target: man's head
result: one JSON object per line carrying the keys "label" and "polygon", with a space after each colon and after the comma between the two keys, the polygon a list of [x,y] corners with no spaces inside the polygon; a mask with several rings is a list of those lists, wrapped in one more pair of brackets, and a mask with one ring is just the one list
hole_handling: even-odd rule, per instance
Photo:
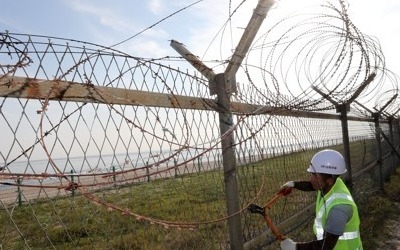
{"label": "man's head", "polygon": [[342,155],[338,152],[334,150],[329,149],[323,150],[315,154],[311,160],[310,167],[306,170],[311,174],[310,181],[313,186],[314,190],[323,190],[325,194],[330,188],[334,184],[338,176],[347,172],[345,161]]}
{"label": "man's head", "polygon": [[320,151],[319,152],[315,154],[311,160],[309,168],[308,167],[307,172],[312,173],[335,175],[337,176],[343,174],[347,172],[347,170],[344,158],[339,152],[334,150],[328,149]]}

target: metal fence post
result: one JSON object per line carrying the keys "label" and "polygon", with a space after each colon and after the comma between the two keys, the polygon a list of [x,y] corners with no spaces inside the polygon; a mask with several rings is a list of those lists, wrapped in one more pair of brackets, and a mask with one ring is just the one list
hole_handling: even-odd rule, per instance
{"label": "metal fence post", "polygon": [[231,247],[235,249],[242,249],[244,242],[243,238],[240,214],[237,213],[240,211],[239,200],[239,195],[236,171],[236,159],[234,145],[234,140],[233,131],[231,131],[233,124],[233,117],[230,111],[230,97],[225,87],[225,74],[217,74],[215,78],[219,109],[219,118],[221,138],[223,165],[225,188],[225,192],[227,203],[228,220],[229,232]]}
{"label": "metal fence post", "polygon": [[[390,142],[393,146],[395,144],[394,140],[393,125],[393,116],[389,116],[388,120],[389,126],[389,132]],[[390,174],[393,174],[395,169],[395,153],[393,149],[391,151],[391,162],[392,160]]]}
{"label": "metal fence post", "polygon": [[151,181],[149,167],[149,161],[147,161],[146,164],[146,168],[147,182],[150,182]]}
{"label": "metal fence post", "polygon": [[[73,176],[74,170],[70,170],[71,176],[71,183],[74,183],[74,174]],[[73,185],[71,190],[72,192],[72,196],[76,195],[75,194],[75,188]]]}
{"label": "metal fence post", "polygon": [[349,99],[340,103],[332,98],[331,96],[325,93],[316,87],[312,86],[310,87],[323,97],[335,105],[337,113],[340,113],[340,118],[342,127],[342,131],[344,151],[344,156],[347,166],[348,182],[347,184],[351,192],[353,189],[353,180],[351,164],[350,151],[350,147],[348,127],[348,116],[347,114],[350,110],[350,104],[354,101],[357,103],[355,100],[370,83],[372,82],[376,75],[376,73],[372,73],[364,81],[353,94]]}
{"label": "metal fence post", "polygon": [[353,183],[352,168],[351,164],[350,143],[349,139],[348,122],[347,115],[348,109],[348,105],[344,104],[337,106],[338,111],[340,111],[341,126],[342,128],[343,146],[344,156],[347,168],[348,177],[348,181],[347,185],[351,192],[353,189]]}
{"label": "metal fence post", "polygon": [[22,205],[22,193],[20,185],[21,185],[22,181],[20,176],[18,176],[17,179],[17,185],[18,183],[17,188],[18,204],[19,207],[23,206]]}
{"label": "metal fence post", "polygon": [[113,176],[113,180],[115,186],[116,184],[116,174],[115,176],[116,169],[114,165],[112,166]]}
{"label": "metal fence post", "polygon": [[174,177],[177,178],[178,174],[177,161],[176,157],[175,159],[174,157]]}
{"label": "metal fence post", "polygon": [[375,127],[375,133],[377,149],[377,159],[379,178],[379,188],[381,192],[384,191],[383,182],[383,169],[382,163],[383,165],[382,158],[382,153],[381,142],[380,129],[379,124],[380,112],[377,112],[373,114],[373,115]]}
{"label": "metal fence post", "polygon": [[[395,138],[395,145],[396,149],[399,149],[400,145],[400,120],[397,118],[395,119],[396,123],[395,123],[397,128],[395,134],[397,134],[397,141]],[[400,159],[397,159],[395,168],[395,172],[398,167],[396,166],[399,164],[400,160]]]}
{"label": "metal fence post", "polygon": [[231,103],[230,96],[232,93],[237,91],[235,76],[253,41],[267,13],[274,3],[272,0],[259,0],[251,18],[234,52],[224,73],[216,74],[185,48],[175,41],[171,41],[171,46],[186,59],[209,80],[209,85],[210,95],[217,94],[217,100],[220,125],[222,153],[223,159],[224,176],[227,204],[228,215],[230,216],[228,220],[230,247],[235,250],[243,249],[244,241],[242,231],[240,214],[235,214],[240,211],[236,175],[236,162],[233,131],[230,131],[233,124],[233,117],[230,108]]}
{"label": "metal fence post", "polygon": [[398,119],[397,122],[397,133],[398,141],[400,144],[400,119]]}
{"label": "metal fence post", "polygon": [[200,156],[197,160],[198,166],[198,170],[200,174],[201,171],[201,166],[202,168],[201,162],[201,158]]}

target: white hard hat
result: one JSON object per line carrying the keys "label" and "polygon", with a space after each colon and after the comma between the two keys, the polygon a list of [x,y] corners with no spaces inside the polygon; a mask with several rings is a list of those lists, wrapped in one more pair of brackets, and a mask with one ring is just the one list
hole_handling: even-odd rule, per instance
{"label": "white hard hat", "polygon": [[311,160],[310,167],[306,170],[310,173],[322,173],[326,174],[339,175],[343,174],[347,172],[347,170],[344,158],[340,153],[334,150],[328,149],[320,151],[319,152],[315,154]]}

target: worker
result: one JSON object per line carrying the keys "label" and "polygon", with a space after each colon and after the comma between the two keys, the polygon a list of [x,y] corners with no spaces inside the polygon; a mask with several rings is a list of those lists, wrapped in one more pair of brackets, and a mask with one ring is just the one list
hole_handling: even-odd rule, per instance
{"label": "worker", "polygon": [[295,242],[289,238],[284,239],[280,244],[282,250],[297,250],[306,249],[310,250],[333,249],[338,249],[342,250],[351,249],[363,249],[360,234],[359,227],[360,221],[357,206],[344,182],[339,176],[347,172],[346,164],[343,157],[338,151],[327,149],[318,152],[313,157],[307,171],[310,175],[310,181],[288,181],[282,187],[280,191],[288,195],[294,189],[305,191],[317,191],[316,208],[316,216],[314,222],[313,229],[316,236],[316,240],[307,242]]}

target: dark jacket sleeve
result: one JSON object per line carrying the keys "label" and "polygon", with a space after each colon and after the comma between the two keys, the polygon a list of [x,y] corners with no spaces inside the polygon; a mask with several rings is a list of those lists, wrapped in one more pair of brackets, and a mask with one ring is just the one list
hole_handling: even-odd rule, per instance
{"label": "dark jacket sleeve", "polygon": [[315,191],[310,181],[294,181],[294,188],[302,191]]}
{"label": "dark jacket sleeve", "polygon": [[299,250],[333,250],[338,240],[339,236],[328,233],[326,233],[325,238],[321,240],[317,240],[308,242],[297,242],[296,245],[296,249]]}

